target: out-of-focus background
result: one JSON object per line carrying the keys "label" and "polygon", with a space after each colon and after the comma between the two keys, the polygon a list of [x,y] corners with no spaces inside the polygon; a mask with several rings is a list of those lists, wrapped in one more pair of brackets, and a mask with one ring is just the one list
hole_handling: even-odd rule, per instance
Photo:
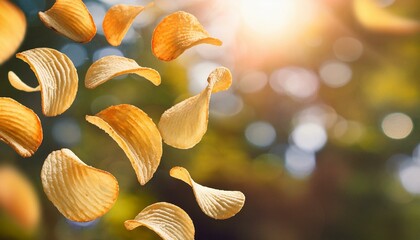
{"label": "out-of-focus background", "polygon": [[[420,130],[420,24],[420,2],[413,0],[362,0],[349,1],[335,0],[213,0],[155,0],[155,6],[139,14],[120,47],[111,47],[105,40],[101,27],[103,17],[109,7],[118,3],[146,5],[149,1],[129,0],[84,0],[98,27],[98,33],[90,43],[78,44],[48,29],[40,22],[37,13],[49,9],[54,2],[50,0],[13,0],[25,13],[28,23],[26,38],[18,51],[39,47],[54,48],[68,55],[77,67],[80,80],[78,95],[72,107],[61,116],[49,118],[41,114],[40,93],[27,93],[14,90],[7,81],[7,72],[12,70],[33,87],[36,83],[36,78],[26,63],[13,57],[0,67],[0,95],[12,97],[37,112],[43,124],[44,141],[32,158],[23,159],[5,144],[0,144],[0,163],[15,166],[33,184],[41,203],[41,221],[38,228],[31,232],[26,231],[4,211],[0,209],[0,239],[46,239],[53,240],[82,239],[161,239],[145,227],[127,231],[122,222],[135,217],[147,205],[160,201],[171,202],[183,208],[195,223],[196,239],[219,240],[282,240],[351,239],[412,240],[420,238]],[[176,103],[199,92],[205,87],[208,74],[217,66],[226,66],[233,72],[233,85],[228,91],[215,94],[211,98],[209,128],[201,143],[189,150],[180,150],[164,145],[164,155],[154,178],[145,186],[139,185],[129,161],[123,152],[106,133],[85,121],[85,114],[92,115],[111,105],[129,103],[141,108],[157,123],[162,113]],[[114,174],[119,182],[120,194],[113,209],[99,220],[85,224],[76,224],[65,219],[47,199],[40,182],[40,171],[44,160],[50,151],[68,147],[86,163]],[[175,61],[162,63],[151,54],[150,43],[153,29],[163,17],[180,9],[195,14],[211,35],[223,41],[223,46],[200,45],[188,50]],[[201,212],[188,185],[169,177],[168,170],[175,165],[186,167],[197,182],[215,188],[242,191],[246,196],[245,206],[236,216],[227,220],[212,220]],[[93,62],[106,55],[120,55],[135,59],[140,65],[157,69],[162,76],[162,84],[157,88],[144,79],[131,75],[112,80],[93,90],[86,89],[83,83],[86,70]]]}

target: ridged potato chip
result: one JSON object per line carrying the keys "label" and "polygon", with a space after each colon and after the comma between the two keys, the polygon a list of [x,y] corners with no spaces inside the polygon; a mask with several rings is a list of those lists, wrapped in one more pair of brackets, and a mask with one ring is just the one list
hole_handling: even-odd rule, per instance
{"label": "ridged potato chip", "polygon": [[165,61],[170,61],[177,58],[179,56],[186,50],[196,45],[204,43],[218,46],[222,46],[222,41],[216,38],[211,37],[209,34],[200,23],[196,17],[189,13],[181,11],[178,11],[167,16],[158,24],[153,33],[152,40],[152,53],[159,59]]}
{"label": "ridged potato chip", "polygon": [[51,8],[45,12],[40,12],[38,13],[41,20],[47,27],[77,42],[82,43],[86,43],[90,41],[95,36],[97,29],[92,17],[82,0],[56,0],[55,4]]}
{"label": "ridged potato chip", "polygon": [[144,226],[148,228],[158,234],[162,239],[167,240],[194,240],[195,230],[193,223],[191,219],[186,212],[177,206],[169,203],[163,202],[159,202],[149,206],[145,208],[136,216],[134,220],[128,220],[124,222],[126,229],[132,230],[140,226]]}
{"label": "ridged potato chip", "polygon": [[201,185],[195,182],[191,177],[189,173],[185,168],[179,167],[173,167],[170,171],[170,176],[171,176],[184,182],[191,186],[197,201],[202,211],[208,216],[215,219],[226,219],[232,217],[238,213],[242,208],[245,202],[245,197],[243,193],[239,191],[232,191],[220,190],[207,187]]}
{"label": "ridged potato chip", "polygon": [[13,167],[9,166],[0,166],[0,208],[2,208],[24,229],[28,231],[32,231],[38,226],[41,215],[40,205],[38,197],[34,188],[29,180]]}
{"label": "ridged potato chip", "polygon": [[420,30],[420,22],[395,15],[380,7],[377,4],[374,0],[353,0],[353,8],[355,16],[361,25],[368,29],[375,31],[389,33],[394,33],[407,34],[417,32]]}
{"label": "ridged potato chip", "polygon": [[[104,34],[109,44],[115,46],[119,46],[130,27],[135,18],[139,14],[147,7],[141,6],[134,6],[122,4],[118,4],[111,7],[107,12],[104,18],[103,22],[103,26]],[[153,3],[148,6],[153,4]]]}
{"label": "ridged potato chip", "polygon": [[0,65],[10,58],[18,49],[24,39],[26,31],[27,24],[25,16],[23,12],[16,6],[10,2],[6,0],[2,0],[0,3]]}
{"label": "ridged potato chip", "polygon": [[1,140],[11,146],[17,153],[23,157],[30,157],[35,153],[42,142],[43,138],[43,135],[41,123],[37,115],[30,109],[16,101],[10,98],[4,97],[0,97],[0,140]]}
{"label": "ridged potato chip", "polygon": [[16,89],[27,92],[33,92],[40,91],[40,85],[39,85],[36,87],[31,87],[24,83],[14,72],[10,71],[8,73],[8,79],[11,85]]}
{"label": "ridged potato chip", "polygon": [[49,154],[45,161],[41,171],[41,178],[44,191],[49,199],[59,211],[67,218],[73,221],[80,222],[85,222],[92,221],[102,216],[110,210],[116,201],[119,191],[118,183],[114,176],[107,172],[87,165],[83,162],[69,149],[60,149]]}
{"label": "ridged potato chip", "polygon": [[[16,57],[22,60],[28,64],[34,72],[36,76],[40,86],[42,102],[42,110],[45,116],[55,116],[61,114],[71,106],[76,96],[78,85],[78,77],[76,68],[70,59],[64,54],[56,50],[49,48],[35,48],[16,54]],[[12,81],[17,82],[18,77],[12,75]]]}
{"label": "ridged potato chip", "polygon": [[91,65],[86,73],[85,82],[85,87],[92,89],[111,79],[121,75],[128,74],[136,74],[145,78],[157,86],[161,84],[161,78],[159,73],[155,70],[151,68],[143,67],[139,66],[136,61],[131,59],[119,56],[107,56],[98,60]]}
{"label": "ridged potato chip", "polygon": [[159,122],[158,127],[164,141],[169,145],[177,148],[184,149],[192,148],[194,146],[200,141],[207,130],[209,110],[209,102],[212,93],[225,90],[230,87],[232,80],[232,76],[229,70],[223,66],[216,69],[209,75],[208,79],[209,85],[199,94],[189,98],[177,104],[164,112]]}
{"label": "ridged potato chip", "polygon": [[123,150],[129,159],[136,173],[139,183],[142,185],[146,184],[153,176],[160,162],[162,155],[162,139],[158,130],[151,118],[140,109],[132,105],[126,104],[122,104],[109,107],[103,110],[94,116],[86,116],[86,120],[103,130],[111,136]]}

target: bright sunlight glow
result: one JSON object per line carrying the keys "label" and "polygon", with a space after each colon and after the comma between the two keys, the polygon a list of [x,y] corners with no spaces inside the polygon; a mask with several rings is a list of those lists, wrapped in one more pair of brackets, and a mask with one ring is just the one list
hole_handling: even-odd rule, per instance
{"label": "bright sunlight glow", "polygon": [[306,23],[311,14],[306,14],[311,8],[305,0],[261,0],[257,1],[251,0],[241,0],[240,6],[240,10],[243,21],[248,28],[257,34],[268,35],[283,33],[290,33],[302,28],[302,23]]}

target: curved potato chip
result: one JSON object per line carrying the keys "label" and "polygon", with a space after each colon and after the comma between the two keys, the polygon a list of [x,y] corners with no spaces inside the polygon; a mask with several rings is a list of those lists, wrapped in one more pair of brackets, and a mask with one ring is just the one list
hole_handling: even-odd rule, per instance
{"label": "curved potato chip", "polygon": [[41,123],[37,115],[30,109],[16,101],[10,98],[4,97],[0,97],[0,140],[1,140],[11,146],[17,153],[23,157],[30,157],[36,152],[42,141],[43,135]]}
{"label": "curved potato chip", "polygon": [[41,20],[47,27],[77,42],[86,43],[90,41],[95,35],[97,30],[95,24],[91,15],[82,0],[56,0],[55,4],[51,8],[45,12],[40,12],[38,13]]}
{"label": "curved potato chip", "polygon": [[25,16],[23,12],[17,7],[13,4],[6,0],[2,0],[4,1],[0,1],[0,64],[1,64],[10,58],[18,49],[24,39],[27,25]]}
{"label": "curved potato chip", "polygon": [[129,159],[136,173],[139,183],[142,185],[146,184],[153,176],[160,162],[162,155],[162,140],[159,132],[156,126],[148,115],[138,108],[132,105],[126,104],[117,105],[109,107],[103,110],[94,116],[86,116],[86,120],[103,130],[111,136],[123,150]]}
{"label": "curved potato chip", "polygon": [[193,223],[191,219],[186,212],[177,206],[169,203],[163,202],[159,202],[148,206],[145,208],[136,216],[134,220],[128,220],[124,222],[126,229],[132,230],[140,226],[144,226],[148,228],[158,234],[162,239],[167,240],[194,240],[195,230]]}
{"label": "curved potato chip", "polygon": [[157,86],[161,84],[161,78],[159,73],[155,70],[151,68],[142,67],[138,65],[136,61],[131,59],[119,56],[106,56],[93,63],[89,68],[86,74],[85,81],[85,87],[92,89],[113,78],[118,76],[131,73],[132,74],[136,74],[145,78]]}
{"label": "curved potato chip", "polygon": [[[142,12],[147,7],[141,6],[132,6],[123,4],[119,4],[111,7],[107,12],[104,18],[103,22],[103,26],[104,34],[109,44],[115,46],[119,46],[130,27],[136,16]],[[149,6],[153,4],[152,2]]]}
{"label": "curved potato chip", "polygon": [[353,0],[353,8],[356,19],[366,28],[376,31],[380,32],[391,33],[399,33],[404,34],[416,32],[420,31],[420,23],[417,21],[397,16],[380,7],[372,0]]}
{"label": "curved potato chip", "polygon": [[226,68],[220,67],[216,69],[209,75],[208,79],[209,85],[199,94],[189,98],[177,104],[164,112],[159,122],[158,126],[163,139],[168,145],[178,148],[183,149],[191,148],[201,141],[202,138],[207,130],[209,110],[209,103],[212,92],[216,92],[224,90],[230,87],[232,80],[231,72]]}
{"label": "curved potato chip", "polygon": [[78,85],[78,78],[77,71],[72,62],[66,55],[56,50],[49,48],[36,48],[16,54],[16,57],[29,64],[29,65],[34,72],[40,85],[42,102],[42,110],[45,116],[55,116],[61,114],[69,108],[73,102],[76,96]]}
{"label": "curved potato chip", "polygon": [[36,87],[31,87],[24,83],[14,72],[10,71],[8,73],[8,79],[11,85],[16,89],[27,92],[33,92],[40,91],[40,87],[39,85]]}
{"label": "curved potato chip", "polygon": [[29,231],[33,230],[38,226],[41,214],[39,200],[35,190],[30,181],[16,169],[10,166],[2,166],[0,169],[0,207],[4,209],[12,218],[16,219],[17,223],[23,228]]}
{"label": "curved potato chip", "polygon": [[232,191],[220,190],[207,187],[201,185],[195,182],[191,177],[189,173],[185,168],[179,167],[173,167],[170,171],[170,176],[180,180],[190,185],[192,188],[197,201],[202,211],[208,216],[215,219],[226,219],[232,217],[238,213],[242,208],[245,201],[245,197],[243,193],[239,191]]}
{"label": "curved potato chip", "polygon": [[49,154],[44,163],[41,172],[41,178],[44,191],[49,199],[59,211],[67,218],[73,221],[80,222],[84,222],[91,221],[102,216],[110,210],[114,204],[118,196],[119,190],[118,182],[113,175],[107,172],[87,165],[83,162],[69,149],[60,149]]}
{"label": "curved potato chip", "polygon": [[205,30],[196,17],[191,14],[182,11],[178,11],[167,16],[158,24],[153,33],[152,40],[152,53],[159,59],[165,61],[169,61],[176,58],[186,50],[196,45],[204,43],[218,46],[222,45],[222,41],[216,38],[210,37],[209,33]]}

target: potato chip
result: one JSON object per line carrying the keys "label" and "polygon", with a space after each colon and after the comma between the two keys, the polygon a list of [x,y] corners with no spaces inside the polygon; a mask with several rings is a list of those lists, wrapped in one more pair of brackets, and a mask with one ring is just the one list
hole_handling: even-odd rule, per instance
{"label": "potato chip", "polygon": [[111,136],[123,150],[129,159],[136,173],[139,183],[142,185],[146,184],[153,176],[160,162],[162,155],[162,140],[158,129],[150,117],[140,109],[132,105],[126,104],[117,105],[109,107],[103,110],[94,116],[86,116],[86,120],[103,130]]}
{"label": "potato chip", "polygon": [[165,61],[170,61],[177,58],[180,55],[186,50],[196,45],[204,43],[218,46],[222,45],[221,40],[211,37],[209,34],[200,23],[196,17],[191,14],[182,11],[178,11],[167,16],[158,24],[153,33],[152,40],[152,53],[159,59]]}
{"label": "potato chip", "polygon": [[137,64],[135,60],[119,56],[106,56],[93,63],[89,68],[86,74],[85,81],[85,86],[91,89],[95,88],[105,82],[115,77],[126,74],[136,74],[145,78],[157,86],[161,84],[161,78],[159,73],[155,70],[151,68],[142,67]]}
{"label": "potato chip", "polygon": [[[77,71],[72,62],[66,55],[56,50],[49,48],[36,48],[16,54],[16,57],[28,63],[31,68],[34,72],[40,85],[42,102],[42,110],[45,116],[55,116],[61,114],[69,108],[73,102],[76,96],[78,85],[78,78]],[[18,77],[12,77],[12,81],[17,82]]]}
{"label": "potato chip", "polygon": [[420,25],[419,21],[417,21],[398,16],[391,13],[377,5],[376,1],[370,0],[353,0],[353,8],[355,16],[361,25],[368,29],[375,31],[387,33],[394,33],[407,34],[417,32],[420,30]]}
{"label": "potato chip", "polygon": [[232,217],[238,213],[242,208],[245,201],[245,197],[243,193],[239,191],[232,191],[220,190],[207,187],[201,185],[195,182],[191,177],[189,173],[185,168],[181,167],[173,167],[170,171],[170,176],[180,180],[190,185],[192,188],[197,201],[202,211],[208,216],[215,219],[226,219]]}
{"label": "potato chip", "polygon": [[20,9],[13,4],[6,0],[2,0],[0,3],[0,65],[11,57],[18,49],[24,39],[26,31],[27,22],[24,13]]}
{"label": "potato chip", "polygon": [[39,199],[34,188],[29,180],[13,167],[9,166],[0,166],[0,207],[4,209],[12,218],[14,218],[19,225],[26,230],[30,231],[35,229],[39,223],[41,215]]}
{"label": "potato chip", "polygon": [[[119,46],[130,27],[135,18],[139,14],[147,7],[141,6],[134,6],[122,4],[118,4],[111,7],[107,12],[104,18],[103,22],[103,26],[104,34],[109,44],[115,46]],[[153,4],[152,2],[149,6]]]}
{"label": "potato chip", "polygon": [[38,13],[41,20],[47,27],[77,42],[82,43],[86,43],[90,41],[95,35],[97,30],[95,24],[91,15],[82,0],[56,0],[55,4],[51,8],[45,12],[40,12]]}
{"label": "potato chip", "polygon": [[128,220],[124,222],[126,229],[132,230],[140,226],[144,226],[148,228],[158,234],[162,239],[167,240],[194,240],[195,230],[193,223],[191,219],[186,212],[177,206],[169,203],[163,202],[159,202],[149,206],[145,208],[136,216],[134,220]]}
{"label": "potato chip", "polygon": [[30,109],[10,98],[4,97],[0,97],[0,140],[6,143],[14,149],[17,153],[23,157],[30,157],[36,152],[43,139],[43,135],[41,123],[37,115]]}
{"label": "potato chip", "polygon": [[184,149],[192,148],[194,146],[200,141],[207,130],[209,110],[209,103],[212,92],[216,92],[224,90],[230,87],[232,80],[232,76],[229,70],[223,67],[216,68],[209,76],[208,79],[209,84],[201,93],[185,100],[177,104],[164,112],[158,125],[161,134],[164,141],[169,145],[177,148]]}
{"label": "potato chip", "polygon": [[49,199],[59,211],[67,218],[73,221],[80,222],[85,222],[92,221],[102,216],[110,210],[114,204],[118,196],[119,190],[118,182],[113,175],[107,172],[87,165],[83,162],[69,149],[60,149],[49,154],[45,161],[41,171],[41,178],[44,191]]}
{"label": "potato chip", "polygon": [[8,73],[8,78],[11,85],[15,88],[22,91],[29,92],[33,92],[40,91],[40,87],[39,85],[36,87],[31,87],[24,83],[14,72],[10,71]]}

